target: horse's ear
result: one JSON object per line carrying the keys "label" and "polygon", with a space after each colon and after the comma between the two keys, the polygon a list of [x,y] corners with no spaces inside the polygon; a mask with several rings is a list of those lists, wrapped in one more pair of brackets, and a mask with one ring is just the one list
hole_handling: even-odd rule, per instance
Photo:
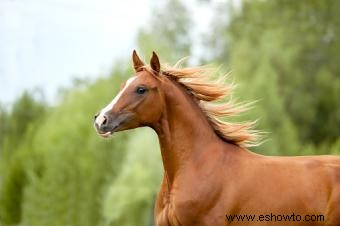
{"label": "horse's ear", "polygon": [[137,72],[141,71],[143,66],[144,66],[144,64],[140,58],[139,57],[136,51],[137,50],[133,50],[133,52],[132,57],[134,70]]}
{"label": "horse's ear", "polygon": [[154,52],[153,51],[152,57],[150,61],[151,68],[156,72],[159,73],[160,71],[160,64],[159,59],[156,53]]}

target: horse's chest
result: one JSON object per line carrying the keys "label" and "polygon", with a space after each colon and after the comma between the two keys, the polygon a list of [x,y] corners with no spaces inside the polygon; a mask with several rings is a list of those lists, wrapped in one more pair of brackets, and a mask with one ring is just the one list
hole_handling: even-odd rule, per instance
{"label": "horse's chest", "polygon": [[157,216],[156,218],[157,222],[157,226],[194,226],[203,225],[203,216],[200,215],[201,210],[199,207],[203,205],[200,200],[191,199],[190,195],[185,199],[180,198],[175,196],[169,197],[159,197],[164,200],[164,204],[162,208],[158,210]]}
{"label": "horse's chest", "polygon": [[[169,203],[167,203],[163,205],[162,208],[158,208],[156,214],[155,218],[157,226],[167,226],[180,225],[178,221],[177,223],[175,220],[176,218],[173,209]],[[160,196],[159,198],[161,198]]]}
{"label": "horse's chest", "polygon": [[181,213],[181,208],[175,204],[171,203],[167,203],[157,214],[157,226],[181,226],[188,225],[184,223],[191,219],[188,219],[189,216],[185,214]]}

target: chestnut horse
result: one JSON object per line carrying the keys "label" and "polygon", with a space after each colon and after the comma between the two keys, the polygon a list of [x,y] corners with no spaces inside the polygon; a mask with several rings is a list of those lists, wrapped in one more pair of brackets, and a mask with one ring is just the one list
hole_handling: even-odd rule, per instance
{"label": "chestnut horse", "polygon": [[151,127],[158,135],[164,169],[164,175],[155,206],[155,221],[157,226],[214,226],[237,225],[315,225],[340,226],[340,158],[333,156],[295,157],[272,157],[259,155],[247,150],[247,146],[256,144],[256,135],[251,129],[253,123],[229,123],[218,119],[220,117],[233,115],[242,109],[229,102],[220,105],[213,103],[230,94],[230,88],[222,83],[209,81],[203,68],[188,68],[166,67],[162,70],[157,56],[154,52],[149,66],[145,66],[134,50],[133,61],[135,75],[129,78],[115,98],[95,116],[95,126],[100,136],[107,137],[115,132],[145,126]]}

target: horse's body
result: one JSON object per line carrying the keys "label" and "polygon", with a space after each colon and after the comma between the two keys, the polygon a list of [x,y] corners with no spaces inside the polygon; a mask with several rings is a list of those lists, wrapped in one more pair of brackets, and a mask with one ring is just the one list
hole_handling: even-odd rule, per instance
{"label": "horse's body", "polygon": [[[159,138],[164,168],[164,175],[160,191],[157,198],[155,208],[155,221],[157,226],[214,226],[237,225],[324,225],[340,226],[340,158],[332,156],[298,157],[269,157],[255,154],[238,144],[240,140],[232,137],[229,143],[218,134],[199,105],[197,99],[188,93],[186,87],[160,72],[158,58],[151,61],[151,70],[147,70],[138,57],[134,53],[134,64],[137,74],[134,79],[127,82],[130,87],[125,86],[116,99],[103,111],[96,117],[96,126],[100,135],[107,136],[113,132],[143,126],[149,126],[155,130]],[[242,136],[242,126],[230,131]],[[136,88],[139,95],[125,96],[125,102],[123,97]],[[147,94],[141,92],[140,87],[141,83],[147,90]],[[254,216],[253,221],[248,216]]]}
{"label": "horse's body", "polygon": [[[193,170],[188,170],[172,182],[169,188],[164,176],[160,194],[157,200],[157,205],[155,213],[157,226],[180,225],[214,225],[218,226],[229,225],[340,225],[340,214],[339,210],[340,200],[339,160],[332,167],[329,163],[333,159],[303,158],[272,158],[257,156],[244,152],[233,156],[224,157],[228,160],[216,160],[218,166],[200,166],[198,171],[195,166],[189,166]],[[239,221],[235,218],[229,222],[225,214],[229,216],[244,216],[255,215],[255,221],[244,220]],[[264,221],[259,221],[260,215],[273,217],[260,218]],[[289,216],[289,220],[283,220],[282,216]],[[207,175],[206,170],[215,171]],[[233,147],[225,147],[230,151]]]}

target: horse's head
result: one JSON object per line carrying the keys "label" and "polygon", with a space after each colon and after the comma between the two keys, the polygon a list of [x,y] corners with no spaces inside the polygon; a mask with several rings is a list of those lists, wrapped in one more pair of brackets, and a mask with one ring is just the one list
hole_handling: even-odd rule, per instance
{"label": "horse's head", "polygon": [[107,137],[114,132],[145,126],[150,126],[160,118],[162,111],[163,102],[162,101],[162,95],[159,88],[161,80],[157,77],[160,72],[160,64],[157,55],[153,53],[150,63],[151,70],[146,70],[144,64],[138,56],[135,50],[132,57],[135,74],[127,80],[118,94],[110,103],[95,115],[95,122],[94,124],[97,131],[102,137]]}

